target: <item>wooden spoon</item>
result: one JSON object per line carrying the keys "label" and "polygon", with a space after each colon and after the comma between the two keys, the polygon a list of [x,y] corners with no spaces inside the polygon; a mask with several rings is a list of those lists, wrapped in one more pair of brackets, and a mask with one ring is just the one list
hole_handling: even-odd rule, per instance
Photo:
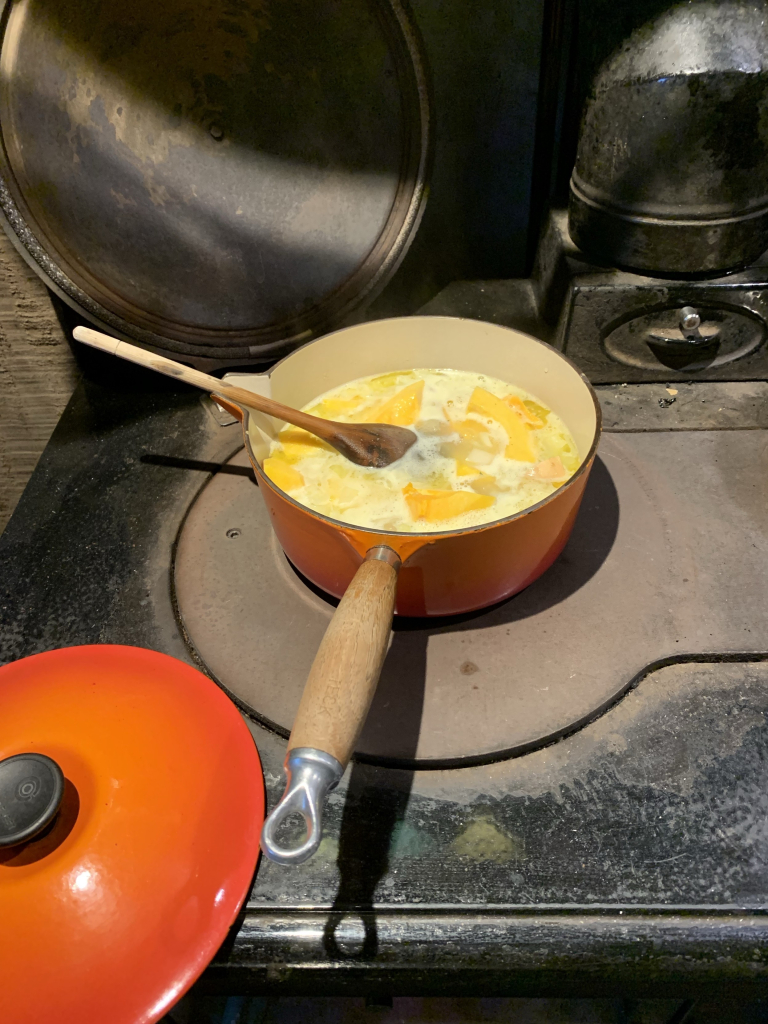
{"label": "wooden spoon", "polygon": [[348,424],[323,419],[295,409],[146,350],[85,327],[79,326],[73,330],[73,338],[88,345],[175,378],[249,408],[257,410],[304,429],[325,441],[353,463],[365,467],[383,468],[400,459],[418,438],[414,432],[401,426],[382,424]]}

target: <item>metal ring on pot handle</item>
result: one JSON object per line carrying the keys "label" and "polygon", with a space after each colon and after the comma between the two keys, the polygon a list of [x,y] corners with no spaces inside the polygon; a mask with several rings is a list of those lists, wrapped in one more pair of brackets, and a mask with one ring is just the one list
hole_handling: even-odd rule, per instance
{"label": "metal ring on pot handle", "polygon": [[[336,759],[323,751],[313,748],[297,748],[288,751],[285,763],[287,783],[283,796],[264,824],[261,841],[263,852],[273,861],[283,864],[301,864],[316,852],[322,837],[322,814],[327,795],[339,782],[345,769]],[[307,832],[306,840],[299,847],[289,848],[280,846],[276,838],[276,833],[280,825],[293,813],[301,814],[306,824]]]}

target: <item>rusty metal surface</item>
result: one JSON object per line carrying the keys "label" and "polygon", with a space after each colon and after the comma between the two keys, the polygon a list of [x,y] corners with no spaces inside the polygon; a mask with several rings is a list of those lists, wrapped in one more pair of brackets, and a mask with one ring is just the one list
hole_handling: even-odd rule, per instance
{"label": "rusty metal surface", "polygon": [[[669,637],[667,624],[648,632],[644,662],[651,670],[607,713],[556,744],[494,764],[420,772],[353,762],[328,805],[326,836],[317,857],[295,871],[260,862],[251,898],[202,983],[220,991],[390,993],[400,991],[475,993],[683,992],[764,990],[768,977],[768,837],[768,666],[754,650],[764,634],[764,612],[758,641],[748,635],[726,660],[690,660],[683,649],[674,665],[653,665]],[[193,393],[146,371],[125,367],[106,384],[80,384],[0,541],[0,659],[5,661],[55,647],[83,643],[133,643],[191,660],[173,614],[170,573],[174,538],[195,495],[239,445],[238,425],[218,425]],[[705,646],[716,619],[719,635],[737,638],[739,619],[764,609],[764,470],[759,469],[761,430],[611,435],[609,442],[632,443],[633,465],[662,456],[658,470],[667,485],[662,512],[670,542],[686,508],[696,577],[669,559],[663,573],[693,587],[680,606],[658,605],[679,632]],[[285,740],[251,719],[271,804],[281,795]],[[592,640],[596,661],[603,645],[632,624],[608,604]],[[736,552],[743,595],[730,613],[736,582],[727,578]],[[305,619],[298,618],[286,643],[298,644]],[[726,509],[717,507],[724,482],[731,489]],[[693,463],[700,465],[701,484],[690,488]],[[720,554],[713,551],[712,531],[719,531]]]}
{"label": "rusty metal surface", "polygon": [[[663,280],[595,268],[590,272],[575,273],[569,283],[558,327],[558,345],[596,383],[680,380],[764,380],[768,367],[768,349],[765,344],[767,312],[765,283],[768,271],[764,265],[727,277],[701,281]],[[712,346],[691,345],[689,354],[665,353],[668,347],[656,344],[645,327],[650,316],[661,315],[670,320],[685,306],[694,306],[723,321],[721,334]]]}
{"label": "rusty metal surface", "polygon": [[[615,701],[652,660],[690,654],[761,650],[764,605],[768,597],[768,580],[758,566],[768,553],[764,513],[768,491],[765,431],[724,434],[629,434],[604,438],[571,541],[554,567],[524,592],[492,610],[448,620],[396,620],[393,639],[369,717],[357,748],[359,755],[387,762],[445,764],[497,759],[541,746],[580,726]],[[178,609],[190,643],[209,671],[243,706],[287,735],[315,652],[332,613],[332,603],[303,580],[281,554],[242,452],[204,488],[185,520],[176,552],[174,575]],[[742,565],[745,539],[755,558]],[[606,615],[621,627],[605,630]]]}
{"label": "rusty metal surface", "polygon": [[[650,996],[680,992],[701,995],[699,985],[717,983],[720,995],[730,987],[765,986],[768,972],[762,955],[755,955],[765,940],[765,918],[758,913],[738,916],[670,913],[652,918],[628,910],[614,913],[529,913],[479,907],[456,910],[421,911],[414,907],[405,915],[387,907],[347,916],[336,931],[336,959],[329,953],[327,913],[315,910],[262,913],[250,909],[243,921],[237,960],[216,959],[205,977],[209,992],[226,980],[231,986],[240,973],[239,991],[276,994],[329,992],[375,991],[385,978],[397,993],[507,994],[579,994],[644,992]],[[642,981],[639,964],[629,964],[627,938],[631,934],[639,959],[653,960],[653,976]],[[629,1018],[580,1016],[581,1021],[625,1020]],[[375,951],[366,946],[366,934],[376,934]],[[557,1016],[538,1019],[566,1022],[562,1008]],[[403,961],[402,946],[409,947],[408,961]]]}
{"label": "rusty metal surface", "polygon": [[672,384],[635,384],[603,385],[596,388],[603,416],[604,431],[626,432],[684,430],[723,430],[768,429],[768,381],[737,382],[685,383],[679,381]]}
{"label": "rusty metal surface", "polygon": [[[768,348],[764,342],[768,312],[765,301],[768,261],[764,256],[746,270],[724,276],[695,279],[662,279],[610,268],[592,262],[575,245],[568,232],[564,211],[554,210],[540,244],[533,281],[539,317],[549,326],[551,342],[568,354],[593,383],[723,381],[761,381],[768,375]],[[716,331],[713,345],[690,344],[687,355],[666,351],[654,341],[653,321],[677,323],[682,308],[689,306],[701,312],[703,329]],[[610,343],[617,340],[628,341],[636,327],[638,336],[625,355]]]}
{"label": "rusty metal surface", "polygon": [[[705,279],[661,279],[607,267],[593,262],[575,246],[567,230],[565,210],[552,210],[540,243],[531,279],[454,281],[420,309],[421,314],[459,316],[502,324],[544,339],[564,351],[594,383],[661,382],[737,381],[762,381],[768,376],[768,308],[765,297],[768,280],[768,257],[764,256],[751,268],[734,274]],[[668,334],[673,342],[682,307],[691,306],[700,314],[702,340],[689,345],[659,344],[659,336]]]}
{"label": "rusty metal surface", "polygon": [[334,322],[377,292],[396,268],[417,226],[425,197],[430,139],[428,88],[417,34],[399,0],[300,3],[296,0],[246,0],[242,3],[134,2],[128,12],[107,2],[12,0],[6,7],[0,66],[0,119],[3,148],[0,206],[23,252],[66,299],[113,329],[190,356],[238,359],[271,358]]}
{"label": "rusty metal surface", "polygon": [[751,263],[768,246],[768,131],[763,112],[768,94],[768,75],[765,69],[768,6],[761,0],[703,0],[675,4],[626,38],[597,73],[586,106],[570,189],[569,222],[573,238],[584,251],[613,264],[672,274],[709,273]]}
{"label": "rusty metal surface", "polygon": [[[317,856],[289,877],[273,864],[262,863],[249,905],[253,909],[319,906],[332,894],[337,901],[382,908],[437,904],[458,906],[467,913],[482,906],[490,913],[505,907],[510,916],[580,909],[616,912],[642,906],[656,911],[765,908],[768,899],[761,862],[765,854],[765,766],[768,669],[764,661],[682,662],[653,670],[606,715],[557,744],[492,766],[410,773],[353,764],[338,793],[330,795],[326,839]],[[330,953],[326,932],[314,949],[322,960]],[[360,844],[370,841],[377,854],[365,857]]]}

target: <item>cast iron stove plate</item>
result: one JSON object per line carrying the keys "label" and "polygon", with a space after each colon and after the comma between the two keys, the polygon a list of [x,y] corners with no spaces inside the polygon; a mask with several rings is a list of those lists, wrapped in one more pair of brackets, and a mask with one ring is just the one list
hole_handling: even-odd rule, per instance
{"label": "cast iron stove plate", "polygon": [[[762,651],[768,597],[766,509],[768,494],[768,432],[756,431],[604,435],[572,538],[558,562],[533,585],[505,603],[473,615],[438,620],[396,619],[391,647],[357,754],[384,763],[434,767],[482,763],[530,751],[579,728],[608,708],[654,664],[688,656],[724,656]],[[180,531],[174,570],[178,609],[188,640],[210,672],[243,708],[287,735],[313,658],[334,607],[295,572],[278,545],[242,451],[201,490]]]}

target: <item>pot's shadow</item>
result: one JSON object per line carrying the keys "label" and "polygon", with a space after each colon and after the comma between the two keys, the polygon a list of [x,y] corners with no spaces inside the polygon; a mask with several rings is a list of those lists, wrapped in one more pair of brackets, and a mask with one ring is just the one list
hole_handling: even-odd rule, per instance
{"label": "pot's shadow", "polygon": [[[390,770],[355,761],[352,765],[341,824],[337,864],[340,876],[339,886],[324,929],[324,946],[329,956],[335,959],[369,960],[377,954],[378,939],[373,908],[376,888],[389,869],[390,849],[397,825],[404,819],[414,779],[414,770]],[[402,721],[401,743],[413,760],[417,751],[426,676],[426,640],[418,634],[396,634],[386,661],[408,659],[411,683],[408,715]],[[363,944],[352,950],[341,946],[336,931],[347,916],[360,917],[364,930]],[[382,785],[382,771],[386,771],[386,784]]]}
{"label": "pot's shadow", "polygon": [[[596,458],[571,538],[557,562],[525,591],[493,607],[458,616],[431,619],[395,617],[393,639],[369,715],[369,727],[397,737],[397,758],[371,758],[368,763],[358,759],[352,764],[340,830],[338,864],[341,880],[323,932],[327,954],[334,959],[366,960],[375,955],[378,943],[373,908],[377,887],[388,872],[391,845],[398,826],[405,816],[417,765],[416,756],[424,706],[429,638],[438,634],[483,629],[520,621],[556,606],[584,586],[598,571],[613,549],[619,526],[619,502],[616,488],[603,460]],[[143,461],[208,471],[229,472],[252,477],[250,467],[236,467],[149,455]],[[340,925],[349,915],[363,922],[364,938],[353,950],[340,932]],[[305,586],[331,607],[339,604],[292,567]]]}
{"label": "pot's shadow", "polygon": [[561,602],[581,588],[595,575],[610,553],[618,531],[619,517],[619,501],[616,487],[603,460],[597,456],[593,465],[573,531],[565,549],[556,561],[541,577],[520,593],[493,606],[454,616],[437,617],[426,620],[422,618],[395,617],[393,628],[397,632],[419,631],[427,635],[469,629],[475,630],[518,621],[546,610]]}
{"label": "pot's shadow", "polygon": [[[564,550],[553,565],[538,579],[523,591],[495,605],[453,616],[421,617],[394,616],[393,627],[394,634],[418,633],[426,637],[439,633],[481,629],[517,621],[542,612],[561,602],[585,585],[597,572],[609,555],[616,538],[619,522],[619,499],[615,484],[603,460],[598,455],[593,465],[573,531]],[[392,645],[387,656],[377,693],[387,689],[389,679],[403,678],[397,666],[396,645]],[[332,607],[336,607],[340,601],[315,585],[287,559],[287,563],[305,588]]]}
{"label": "pot's shadow", "polygon": [[[416,762],[411,740],[417,741],[424,705],[428,646],[431,638],[443,634],[505,626],[545,612],[559,604],[582,588],[598,571],[610,554],[618,532],[619,502],[616,487],[603,461],[596,459],[574,529],[565,549],[553,566],[525,590],[500,604],[463,615],[428,619],[396,617],[393,624],[394,636],[360,741],[358,759],[392,768],[439,767],[436,763]],[[459,670],[468,675],[477,669],[469,662]],[[392,757],[382,754],[388,749],[393,751]]]}
{"label": "pot's shadow", "polygon": [[[373,907],[377,887],[388,871],[391,845],[399,823],[404,819],[415,773],[408,765],[415,761],[424,703],[429,637],[439,633],[470,629],[475,630],[518,621],[551,608],[584,586],[605,562],[615,542],[619,521],[618,493],[603,460],[596,459],[573,532],[561,557],[542,577],[520,594],[494,607],[467,615],[432,620],[395,618],[394,635],[368,719],[398,737],[398,758],[389,768],[358,760],[353,763],[340,831],[338,866],[341,880],[323,933],[326,952],[334,959],[368,960],[377,953],[378,942]],[[353,950],[342,948],[337,933],[344,918],[352,916],[363,921],[364,941]]]}

